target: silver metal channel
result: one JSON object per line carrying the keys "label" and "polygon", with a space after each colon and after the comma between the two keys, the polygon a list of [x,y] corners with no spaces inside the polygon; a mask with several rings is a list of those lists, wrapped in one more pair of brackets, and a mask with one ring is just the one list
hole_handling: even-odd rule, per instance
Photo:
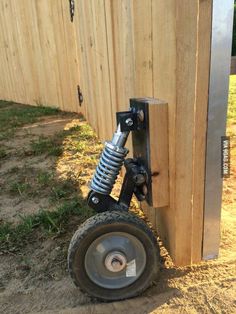
{"label": "silver metal channel", "polygon": [[213,0],[212,30],[211,49],[210,77],[209,88],[208,120],[207,125],[206,169],[205,186],[204,220],[203,237],[203,247],[202,258],[206,260],[217,258],[219,253],[220,235],[221,205],[222,193],[221,162],[221,136],[225,136],[228,95],[231,53],[232,39],[233,11],[233,0]]}

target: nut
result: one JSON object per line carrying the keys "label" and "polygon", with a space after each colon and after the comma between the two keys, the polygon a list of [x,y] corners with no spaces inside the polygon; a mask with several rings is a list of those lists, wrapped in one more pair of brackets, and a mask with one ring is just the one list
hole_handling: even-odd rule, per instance
{"label": "nut", "polygon": [[99,198],[98,198],[94,196],[92,197],[92,201],[94,204],[98,204],[99,202]]}
{"label": "nut", "polygon": [[127,118],[125,122],[127,126],[132,126],[134,122],[133,121],[131,118],[128,118],[128,120]]}

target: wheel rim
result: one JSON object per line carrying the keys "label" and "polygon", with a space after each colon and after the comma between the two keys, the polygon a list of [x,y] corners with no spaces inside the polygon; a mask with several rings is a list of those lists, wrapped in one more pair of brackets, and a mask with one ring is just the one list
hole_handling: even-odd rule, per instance
{"label": "wheel rim", "polygon": [[101,287],[111,289],[119,289],[130,285],[138,279],[144,271],[146,263],[146,252],[141,241],[131,234],[123,232],[110,232],[99,237],[90,244],[85,256],[85,269],[87,274],[91,281]]}

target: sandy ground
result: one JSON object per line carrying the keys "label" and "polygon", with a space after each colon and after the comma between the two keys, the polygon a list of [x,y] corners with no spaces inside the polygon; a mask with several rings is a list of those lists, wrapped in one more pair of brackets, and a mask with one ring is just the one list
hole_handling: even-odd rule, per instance
{"label": "sandy ground", "polygon": [[[67,249],[71,236],[75,230],[74,224],[69,228],[67,233],[61,236],[47,239],[41,238],[39,234],[36,242],[29,243],[23,250],[17,253],[0,252],[0,313],[8,314],[19,313],[62,313],[66,314],[81,313],[145,313],[236,313],[236,205],[236,168],[235,157],[231,162],[231,177],[224,182],[224,199],[222,211],[222,236],[219,260],[200,264],[195,266],[178,268],[171,266],[167,268],[163,265],[158,281],[140,297],[120,302],[101,303],[80,292],[71,282],[66,269],[66,261]],[[5,159],[1,164],[0,173],[1,180],[0,184],[4,184],[5,180],[15,175],[8,171],[15,167],[20,167],[24,164],[31,165],[44,169],[55,169],[59,175],[65,174],[68,168],[76,173],[75,163],[70,155],[64,161],[42,156],[30,156],[23,159],[20,151],[27,148],[31,140],[41,134],[50,136],[66,127],[75,117],[60,118],[56,116],[46,118],[35,124],[26,126],[18,131],[12,141],[4,143],[11,153],[10,157]],[[17,197],[10,197],[5,193],[1,193],[0,210],[0,220],[17,222],[19,214],[28,214],[36,211],[41,207],[49,206],[48,200],[42,196],[35,200],[21,200]],[[235,141],[233,151],[235,155]]]}

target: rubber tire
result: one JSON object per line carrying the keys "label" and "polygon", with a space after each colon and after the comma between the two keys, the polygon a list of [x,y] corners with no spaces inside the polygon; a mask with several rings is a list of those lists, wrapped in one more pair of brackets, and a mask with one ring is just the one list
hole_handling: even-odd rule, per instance
{"label": "rubber tire", "polygon": [[[145,222],[132,213],[126,212],[114,211],[108,212],[99,213],[90,218],[82,224],[72,237],[68,251],[68,268],[70,275],[76,286],[78,286],[81,290],[98,299],[109,301],[120,300],[133,297],[140,294],[149,287],[158,274],[160,269],[160,251],[155,237],[152,231],[145,223]],[[100,287],[90,280],[85,270],[84,261],[86,252],[90,245],[95,239],[104,234],[115,231],[120,232],[125,232],[133,235],[139,239],[144,246],[147,256],[147,262],[144,270],[141,276],[132,284],[126,287],[118,289],[109,289]]]}

